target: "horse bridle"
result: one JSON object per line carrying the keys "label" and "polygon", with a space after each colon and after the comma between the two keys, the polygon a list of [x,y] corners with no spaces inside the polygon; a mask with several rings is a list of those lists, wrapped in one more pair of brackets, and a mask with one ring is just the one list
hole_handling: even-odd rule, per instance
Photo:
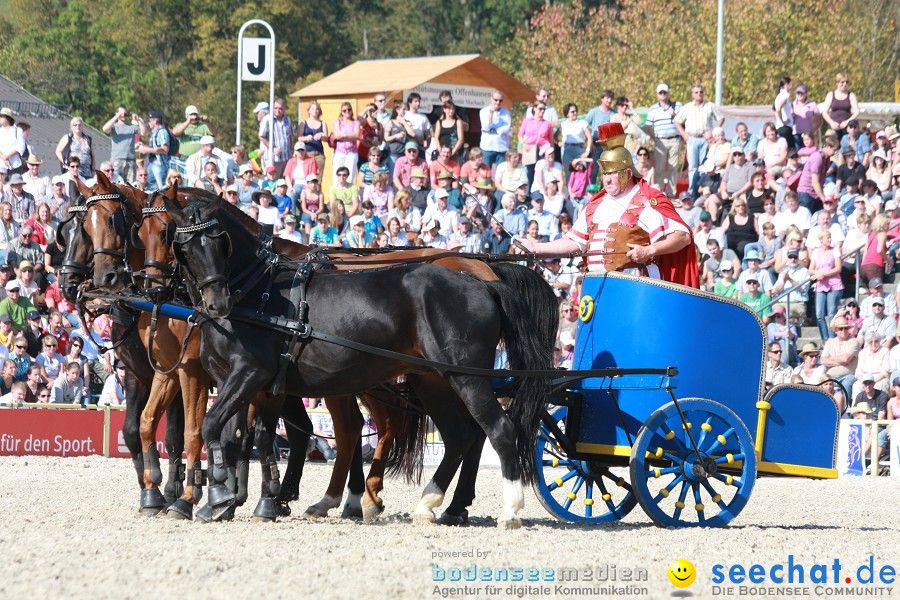
{"label": "horse bridle", "polygon": [[[142,271],[135,274],[135,279],[142,279],[145,283],[141,291],[147,295],[161,297],[168,291],[169,297],[174,297],[178,285],[177,276],[178,270],[176,266],[149,258],[145,250],[145,258]],[[168,224],[158,217],[159,213],[167,213],[165,206],[151,206],[159,192],[155,192],[148,201],[147,206],[142,208],[140,221],[133,226],[133,233],[139,231],[145,219],[149,217],[156,218],[165,228]],[[156,269],[161,273],[149,273],[148,268]],[[153,286],[156,281],[160,285]],[[134,245],[138,244],[133,241]]]}
{"label": "horse bridle", "polygon": [[[87,279],[92,272],[93,268],[93,263],[87,264],[70,260],[64,260],[59,271],[60,275],[70,276],[71,275],[76,275]],[[75,219],[83,219],[84,215],[87,211],[87,206],[83,204],[71,206],[67,209],[67,214],[72,216],[58,224],[58,231],[61,231],[64,225]]]}
{"label": "horse bridle", "polygon": [[[225,272],[208,276],[198,281],[185,260],[179,258],[179,254],[183,255],[179,248],[198,234],[207,238],[212,239],[224,236],[228,247],[227,257],[231,255],[232,243],[229,234],[223,230],[214,235],[210,235],[206,230],[217,225],[218,221],[215,217],[208,221],[181,227],[175,227],[170,241],[177,260],[195,283],[198,290],[202,290],[206,287],[217,282],[224,286],[229,283],[227,264]],[[188,234],[188,238],[182,241],[177,241],[177,235]]]}
{"label": "horse bridle", "polygon": [[[125,242],[124,252],[112,248],[98,247],[94,247],[94,254],[103,254],[122,259],[125,264],[126,270],[130,272],[130,267],[128,263],[127,256],[129,246],[129,242],[127,234],[128,220],[128,216],[125,207],[126,204],[124,195],[117,191],[116,192],[105,194],[97,194],[86,199],[85,206],[88,211],[95,205],[100,208],[111,217],[113,225],[115,231]],[[101,204],[96,204],[106,200],[117,200],[120,207],[116,210],[111,210]]]}

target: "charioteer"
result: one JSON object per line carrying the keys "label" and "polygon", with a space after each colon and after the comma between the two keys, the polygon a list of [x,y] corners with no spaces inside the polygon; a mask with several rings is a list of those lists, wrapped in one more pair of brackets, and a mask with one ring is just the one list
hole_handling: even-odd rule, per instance
{"label": "charioteer", "polygon": [[699,287],[698,263],[691,230],[678,214],[672,203],[664,193],[651,187],[647,182],[637,175],[630,152],[624,147],[625,134],[620,123],[612,123],[599,127],[600,143],[604,150],[598,162],[602,173],[603,190],[587,203],[570,231],[560,239],[546,243],[521,242],[524,247],[538,254],[585,253],[589,272],[618,271],[661,279],[695,288]]}

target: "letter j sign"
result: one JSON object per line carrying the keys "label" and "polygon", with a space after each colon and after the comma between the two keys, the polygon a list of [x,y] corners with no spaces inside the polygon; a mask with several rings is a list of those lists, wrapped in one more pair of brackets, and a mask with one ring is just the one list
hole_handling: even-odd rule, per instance
{"label": "letter j sign", "polygon": [[242,38],[241,79],[245,81],[270,81],[272,76],[273,60],[272,42],[271,38]]}

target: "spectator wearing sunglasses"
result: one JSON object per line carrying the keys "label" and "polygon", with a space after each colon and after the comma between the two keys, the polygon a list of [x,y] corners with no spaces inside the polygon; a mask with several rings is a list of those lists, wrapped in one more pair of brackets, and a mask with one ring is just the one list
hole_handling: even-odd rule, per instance
{"label": "spectator wearing sunglasses", "polygon": [[780,384],[789,383],[792,373],[792,369],[782,363],[782,356],[783,350],[781,344],[777,341],[771,341],[768,346],[765,380],[767,388]]}
{"label": "spectator wearing sunglasses", "polygon": [[[106,161],[100,164],[100,171],[114,184],[125,184],[125,180],[116,172],[113,163],[108,161]],[[89,187],[92,187],[97,182],[96,177],[93,177],[86,180],[85,184]]]}

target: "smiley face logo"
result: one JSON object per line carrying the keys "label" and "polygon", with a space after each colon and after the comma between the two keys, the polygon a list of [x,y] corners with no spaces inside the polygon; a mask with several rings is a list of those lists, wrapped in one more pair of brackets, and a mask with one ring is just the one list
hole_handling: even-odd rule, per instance
{"label": "smiley face logo", "polygon": [[696,570],[693,564],[686,559],[680,558],[671,564],[667,572],[669,580],[675,587],[682,588],[689,587],[694,581],[696,577]]}

